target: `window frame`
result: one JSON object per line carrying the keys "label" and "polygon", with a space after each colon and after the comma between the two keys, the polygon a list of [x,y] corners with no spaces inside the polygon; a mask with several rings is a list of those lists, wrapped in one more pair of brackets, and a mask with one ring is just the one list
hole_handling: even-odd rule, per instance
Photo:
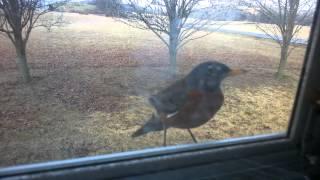
{"label": "window frame", "polygon": [[319,1],[317,1],[317,6],[311,30],[310,37],[306,52],[304,64],[302,70],[288,129],[286,133],[267,134],[263,135],[228,139],[197,144],[189,144],[155,148],[133,151],[79,158],[74,159],[60,160],[34,164],[13,166],[0,169],[0,178],[15,178],[24,177],[34,179],[40,179],[44,178],[49,179],[64,178],[68,179],[75,178],[83,179],[88,178],[92,179],[103,178],[112,178],[125,177],[155,172],[192,166],[213,162],[223,161],[259,155],[281,152],[287,152],[298,151],[309,120],[312,107],[312,100],[309,93],[314,89],[319,87],[320,75],[317,71],[320,67],[319,63],[316,58],[319,58],[320,46],[320,30]]}

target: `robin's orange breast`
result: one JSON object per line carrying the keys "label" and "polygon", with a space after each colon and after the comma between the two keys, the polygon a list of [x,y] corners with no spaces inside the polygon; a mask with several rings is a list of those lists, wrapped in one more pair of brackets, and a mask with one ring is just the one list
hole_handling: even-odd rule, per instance
{"label": "robin's orange breast", "polygon": [[222,93],[220,89],[216,92],[205,93],[195,92],[191,92],[188,96],[188,98],[186,102],[182,108],[175,114],[170,117],[168,117],[165,121],[167,127],[186,128],[194,128],[200,126],[208,121],[213,118],[213,117],[223,104],[224,98]]}

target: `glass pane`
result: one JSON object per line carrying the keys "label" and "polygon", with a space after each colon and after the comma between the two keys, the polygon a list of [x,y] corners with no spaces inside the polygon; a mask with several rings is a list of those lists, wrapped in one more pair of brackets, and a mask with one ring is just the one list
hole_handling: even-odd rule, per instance
{"label": "glass pane", "polygon": [[[26,16],[10,16],[5,13],[19,14],[16,6],[26,5],[29,10],[32,4],[9,4],[16,1],[0,0],[0,167],[88,156],[163,146],[164,136],[163,128],[167,129],[166,144],[171,145],[192,143],[196,140],[200,143],[230,138],[282,132],[287,131],[304,57],[314,10],[315,2],[305,0],[241,2],[234,1],[154,0],[121,0],[72,1],[65,4],[58,1],[37,1],[37,11],[33,12],[34,17],[41,15],[37,22],[28,18],[27,12],[23,12]],[[19,31],[19,25],[11,22],[20,22],[23,31]]]}

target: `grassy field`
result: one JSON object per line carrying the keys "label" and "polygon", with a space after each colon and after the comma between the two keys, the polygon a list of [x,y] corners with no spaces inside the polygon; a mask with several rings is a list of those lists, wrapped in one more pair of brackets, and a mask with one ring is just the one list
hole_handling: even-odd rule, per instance
{"label": "grassy field", "polygon": [[96,5],[86,3],[76,2],[69,2],[67,3],[61,7],[58,8],[58,11],[65,12],[73,13],[86,14],[103,14],[103,12],[99,11],[96,7]]}
{"label": "grassy field", "polygon": [[[20,84],[15,64],[15,51],[8,39],[0,35],[0,166],[5,166],[117,152],[161,146],[162,142],[162,133],[153,133],[134,139],[129,136],[143,123],[153,111],[147,101],[148,96],[172,82],[167,75],[168,56],[166,48],[157,37],[150,32],[131,28],[112,19],[100,16],[71,14],[65,14],[66,19],[71,23],[67,26],[48,33],[40,28],[33,32],[28,45],[28,58],[34,80],[30,85]],[[193,130],[196,137],[202,142],[234,137],[286,131],[305,51],[305,47],[296,47],[290,56],[285,78],[278,80],[274,78],[279,56],[279,47],[271,41],[242,36],[219,33],[213,33],[205,38],[193,42],[182,48],[178,56],[179,76],[187,74],[195,65],[208,60],[216,60],[227,64],[232,67],[238,67],[250,70],[246,75],[230,78],[223,83],[225,98],[225,105],[210,122]],[[171,128],[168,132],[168,143],[172,145],[193,142],[187,131]]]}
{"label": "grassy field", "polygon": [[[254,22],[250,22],[234,21],[228,22],[230,21],[225,21],[227,22],[220,22],[220,24],[224,24],[226,25],[222,27],[225,29],[230,30],[235,30],[239,32],[244,32],[263,33],[256,25]],[[296,38],[303,39],[308,39],[309,37],[310,31],[310,27],[308,26],[303,26],[299,32],[296,36]],[[261,27],[268,29],[270,26],[271,25],[265,24],[261,24]],[[216,25],[212,27],[218,27],[218,25]],[[277,35],[281,36],[280,34]]]}

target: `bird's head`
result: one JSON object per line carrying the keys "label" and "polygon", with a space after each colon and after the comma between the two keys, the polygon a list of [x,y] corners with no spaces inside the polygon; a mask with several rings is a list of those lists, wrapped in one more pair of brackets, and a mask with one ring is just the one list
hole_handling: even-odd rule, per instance
{"label": "bird's head", "polygon": [[240,69],[232,69],[230,68],[226,65],[225,64],[214,61],[209,61],[200,64],[193,69],[187,77],[187,80],[189,87],[193,88],[197,88],[201,90],[208,91],[213,91],[219,88],[221,83],[223,79],[229,76],[233,76],[245,73],[247,71]]}

